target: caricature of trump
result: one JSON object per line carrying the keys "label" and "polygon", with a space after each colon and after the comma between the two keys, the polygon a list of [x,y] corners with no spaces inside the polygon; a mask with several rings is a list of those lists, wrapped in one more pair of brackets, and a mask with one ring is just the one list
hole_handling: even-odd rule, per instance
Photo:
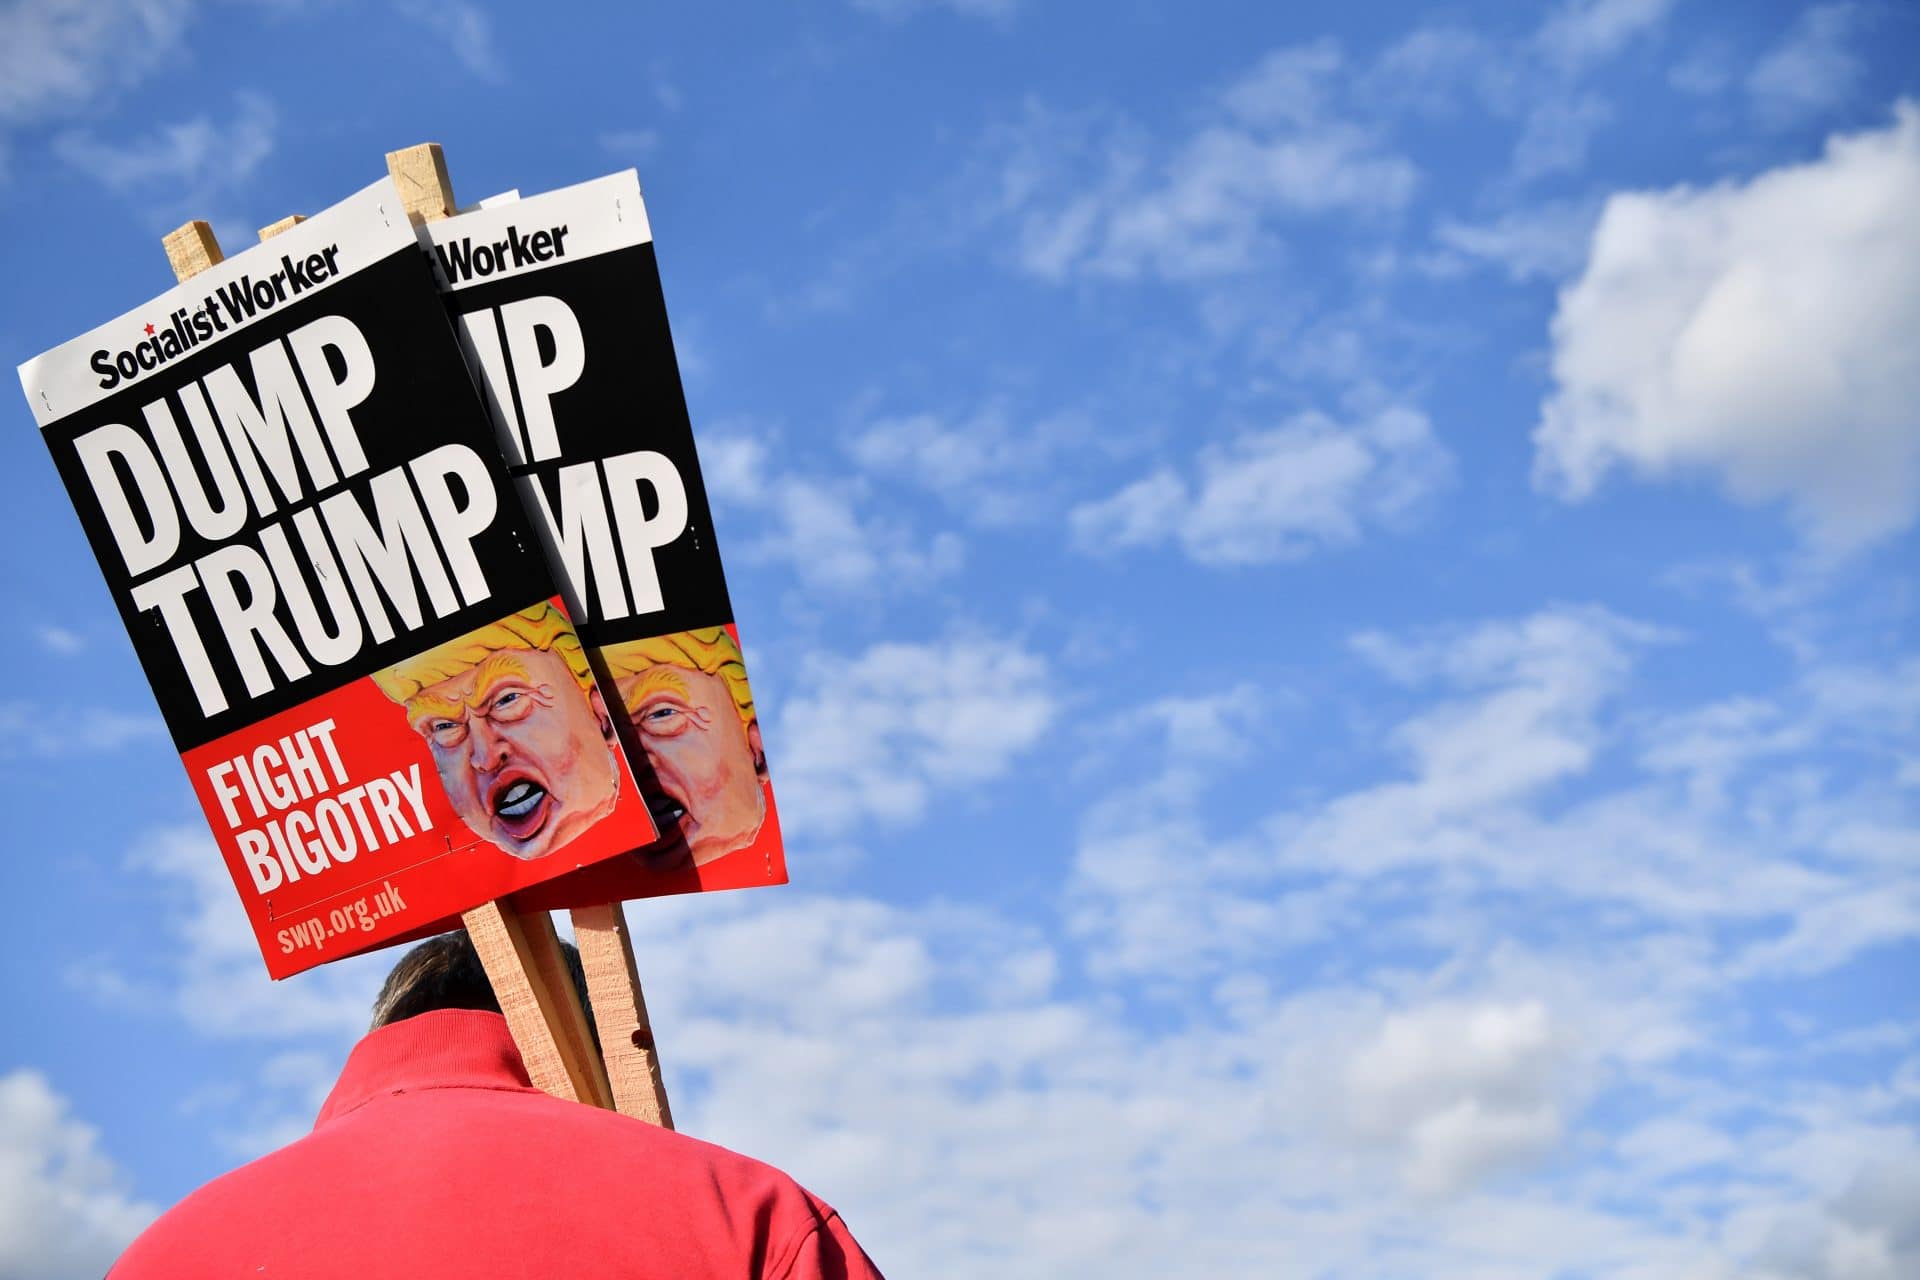
{"label": "caricature of trump", "polygon": [[724,627],[710,627],[608,646],[597,651],[611,675],[650,768],[651,778],[641,777],[641,787],[663,840],[661,854],[700,866],[752,844],[765,822],[767,765],[741,651]]}
{"label": "caricature of trump", "polygon": [[383,694],[403,707],[411,725],[426,740],[443,787],[457,814],[476,834],[518,859],[536,859],[564,846],[615,810],[620,783],[615,731],[578,638],[565,614],[546,602],[508,616],[372,675]]}

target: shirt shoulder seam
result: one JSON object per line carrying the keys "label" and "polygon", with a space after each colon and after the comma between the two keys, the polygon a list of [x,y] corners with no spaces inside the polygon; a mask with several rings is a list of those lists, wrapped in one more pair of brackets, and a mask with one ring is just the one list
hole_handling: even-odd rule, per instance
{"label": "shirt shoulder seam", "polygon": [[816,1218],[781,1251],[780,1263],[766,1273],[766,1280],[790,1280],[793,1275],[793,1263],[798,1260],[807,1242],[819,1234],[826,1221]]}
{"label": "shirt shoulder seam", "polygon": [[823,1230],[832,1219],[838,1216],[833,1210],[817,1217],[789,1243],[775,1269],[767,1272],[767,1280],[791,1280],[793,1266],[807,1242]]}

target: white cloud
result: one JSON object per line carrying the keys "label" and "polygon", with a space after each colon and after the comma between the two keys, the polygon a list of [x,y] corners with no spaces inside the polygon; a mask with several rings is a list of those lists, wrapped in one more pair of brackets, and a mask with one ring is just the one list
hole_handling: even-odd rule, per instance
{"label": "white cloud", "polygon": [[1784,501],[1816,550],[1847,552],[1906,529],[1920,509],[1920,354],[1907,338],[1920,324],[1920,133],[1920,105],[1901,103],[1889,128],[1833,138],[1820,160],[1766,172],[1746,183],[1615,196],[1606,203],[1584,274],[1562,294],[1552,327],[1555,384],[1535,434],[1537,483],[1569,500],[1587,497],[1616,463],[1655,478],[1689,471],[1713,474],[1742,502]]}
{"label": "white cloud", "polygon": [[1661,31],[1671,7],[1671,0],[1570,0],[1549,13],[1531,33],[1503,38],[1449,25],[1420,26],[1387,48],[1364,74],[1364,96],[1370,100],[1436,117],[1450,117],[1472,103],[1496,118],[1517,121],[1521,130],[1514,146],[1507,186],[1584,166],[1592,139],[1613,116],[1610,100],[1591,86],[1590,79],[1604,63]]}
{"label": "white cloud", "polygon": [[1633,41],[1657,30],[1665,21],[1674,0],[1568,0],[1543,22],[1535,37],[1536,44],[1551,60],[1568,69],[1590,64],[1615,56]]}
{"label": "white cloud", "polygon": [[1055,721],[1061,704],[1045,659],[1014,642],[982,636],[961,636],[936,644],[881,643],[851,657],[815,653],[804,663],[796,691],[786,699],[768,749],[775,760],[784,819],[798,832],[837,834],[872,820],[898,825],[918,818],[939,789],[974,786],[1003,775],[1020,755],[1038,743]]}
{"label": "white cloud", "polygon": [[330,1044],[347,1044],[366,1028],[377,983],[395,957],[379,953],[335,962],[276,983],[268,977],[255,939],[223,857],[203,826],[158,827],[146,833],[127,858],[128,868],[157,881],[172,946],[160,963],[147,958],[132,972],[90,965],[93,972],[73,976],[103,997],[149,1008],[168,1008],[203,1035],[232,1039],[320,1038]]}
{"label": "white cloud", "polygon": [[242,189],[274,149],[278,114],[272,102],[260,94],[245,91],[237,95],[235,118],[223,124],[204,114],[183,122],[161,125],[150,136],[124,144],[104,142],[85,132],[68,132],[55,139],[55,150],[69,164],[113,190],[124,192],[160,191],[169,202],[198,207]]}
{"label": "white cloud", "polygon": [[1196,477],[1190,481],[1170,466],[1161,468],[1106,498],[1074,507],[1069,519],[1077,545],[1092,552],[1176,543],[1196,562],[1215,565],[1258,564],[1298,559],[1323,548],[1354,543],[1369,527],[1402,527],[1451,476],[1451,456],[1433,436],[1424,414],[1398,407],[1347,427],[1319,414],[1302,414],[1275,428],[1246,432],[1224,445],[1208,446],[1199,456]]}
{"label": "white cloud", "polygon": [[[119,953],[91,954],[62,974],[66,987],[126,1016],[166,1016],[221,1047],[214,1051],[226,1066],[209,1075],[202,1090],[175,1100],[184,1111],[200,1117],[213,1146],[230,1157],[251,1159],[308,1131],[349,1047],[366,1030],[375,993],[399,953],[391,950],[340,960],[277,982],[270,979],[227,866],[204,824],[149,828],[137,841],[124,862],[164,923],[165,944],[131,958]],[[0,1275],[16,1275],[0,1264]]]}
{"label": "white cloud", "polygon": [[1797,1200],[1770,1199],[1743,1209],[1729,1221],[1729,1234],[1758,1280],[1901,1280],[1920,1271],[1920,1171],[1920,1137],[1910,1130],[1885,1127],[1844,1126],[1820,1139],[1779,1142],[1766,1154],[1766,1168],[1811,1180],[1823,1192],[1816,1198]]}
{"label": "white cloud", "polygon": [[1128,737],[1144,727],[1162,737],[1164,754],[1171,767],[1177,770],[1197,769],[1242,759],[1255,749],[1276,697],[1255,684],[1242,683],[1220,693],[1164,697],[1118,717],[1115,728],[1120,736]]}
{"label": "white cloud", "polygon": [[[1233,1015],[1142,1032],[1110,999],[1065,999],[1045,979],[1055,963],[1043,944],[989,916],[895,909],[864,901],[735,896],[663,905],[636,945],[670,1079],[701,1082],[674,1097],[685,1130],[771,1158],[838,1206],[882,1268],[897,1274],[1059,1276],[1384,1274],[1388,1240],[1418,1240],[1429,1274],[1492,1255],[1542,1275],[1610,1248],[1657,1255],[1659,1244],[1626,1218],[1594,1213],[1579,1233],[1516,1232],[1488,1246],[1449,1226],[1469,1205],[1432,1206],[1398,1192],[1413,1151],[1396,1137],[1355,1143],[1353,1065],[1369,1070],[1366,1091],[1416,1117],[1447,1109],[1391,1069],[1398,1015],[1422,1028],[1452,1005],[1478,1039],[1472,1052],[1435,1048],[1448,1072],[1440,1095],[1487,1101],[1493,1123],[1475,1128],[1443,1119],[1418,1150],[1446,1165],[1452,1191],[1524,1159],[1513,1139],[1489,1132],[1526,1111],[1525,1097],[1560,1097],[1552,1072],[1558,1030],[1539,1026],[1526,999],[1396,1002],[1367,989],[1325,985],[1276,1000],[1252,980],[1236,989]],[[1518,1197],[1491,1206],[1525,1219]],[[771,1089],[784,1103],[771,1115],[761,1103]]]}
{"label": "white cloud", "polygon": [[1299,946],[1352,924],[1352,896],[1337,890],[1279,892],[1273,854],[1260,839],[1211,837],[1200,818],[1205,808],[1189,803],[1193,788],[1177,784],[1149,786],[1141,796],[1125,798],[1091,817],[1077,843],[1068,898],[1068,930],[1087,948],[1089,970],[1107,979],[1125,976],[1156,982],[1188,982],[1229,971],[1239,961],[1268,952],[1278,938]]}
{"label": "white cloud", "polygon": [[1861,18],[1855,4],[1841,3],[1815,6],[1801,13],[1789,32],[1751,68],[1744,85],[1761,121],[1780,127],[1844,104],[1857,86],[1865,68],[1849,45]]}
{"label": "white cloud", "polygon": [[914,588],[958,570],[964,559],[964,544],[957,534],[942,530],[922,543],[909,528],[863,511],[871,494],[864,478],[779,470],[769,440],[737,429],[717,434],[701,447],[704,473],[715,502],[752,519],[744,543],[729,522],[722,522],[728,555],[750,563],[786,565],[808,588],[855,595],[885,588]]}
{"label": "white cloud", "polygon": [[1411,765],[1411,777],[1380,782],[1272,816],[1235,836],[1209,831],[1207,806],[1187,775],[1191,763],[1170,755],[1165,785],[1135,786],[1089,816],[1076,850],[1069,892],[1071,926],[1101,972],[1193,979],[1269,953],[1281,938],[1293,945],[1351,933],[1368,917],[1360,892],[1370,879],[1433,865],[1478,864],[1481,874],[1529,886],[1554,876],[1537,861],[1530,832],[1515,831],[1514,811],[1554,784],[1589,770],[1605,737],[1599,712],[1625,681],[1636,648],[1658,637],[1652,630],[1599,610],[1560,609],[1518,620],[1427,632],[1403,641],[1371,632],[1355,638],[1356,650],[1397,681],[1447,692],[1378,735]]}
{"label": "white cloud", "polygon": [[99,1150],[97,1131],[70,1115],[69,1104],[39,1071],[18,1068],[0,1078],[0,1275],[50,1280],[90,1280],[103,1274],[124,1247],[156,1216],[156,1207],[132,1198],[115,1163]]}
{"label": "white cloud", "polygon": [[44,759],[114,752],[134,743],[166,737],[164,725],[157,715],[126,712],[98,707],[56,708],[18,701],[0,704],[0,757],[28,757]]}
{"label": "white cloud", "polygon": [[925,412],[879,418],[858,432],[849,443],[848,452],[857,465],[880,478],[905,480],[938,495],[954,512],[973,523],[989,525],[1028,523],[1047,517],[1057,506],[1048,495],[1063,469],[1054,464],[1069,451],[1095,451],[1112,443],[1096,434],[1087,420],[1075,414],[1056,415],[1029,422],[1016,422],[1004,407],[994,406],[960,419]]}
{"label": "white cloud", "polygon": [[1049,281],[1084,275],[1129,279],[1145,276],[1179,280],[1216,278],[1241,272],[1278,253],[1282,227],[1290,221],[1336,214],[1364,216],[1392,213],[1409,201],[1419,179],[1412,161],[1385,148],[1375,133],[1332,109],[1345,58],[1329,41],[1274,51],[1248,75],[1224,88],[1197,128],[1176,140],[1155,140],[1125,122],[1090,128],[1038,114],[1021,134],[1000,176],[998,211],[1016,222],[1016,255],[1022,268]]}
{"label": "white cloud", "polygon": [[192,5],[139,0],[20,0],[0,8],[0,124],[19,125],[75,109],[136,81],[175,48],[192,11]]}
{"label": "white cloud", "polygon": [[85,636],[68,628],[51,624],[42,624],[35,629],[35,638],[48,652],[61,656],[71,656],[82,652],[86,646]]}
{"label": "white cloud", "polygon": [[1707,43],[1698,48],[1672,67],[1667,76],[1667,83],[1679,92],[1700,97],[1707,97],[1720,93],[1734,78],[1731,53],[1719,43]]}
{"label": "white cloud", "polygon": [[597,139],[600,147],[620,159],[629,161],[650,157],[659,147],[661,140],[659,132],[653,129],[629,129],[602,132]]}
{"label": "white cloud", "polygon": [[[1733,1091],[1709,1080],[1726,1058],[1680,1056],[1686,1023],[1725,991],[1688,986],[1697,968],[1663,955],[1457,955],[1430,968],[1393,964],[1351,984],[1293,965],[1278,982],[1244,969],[1149,1028],[1123,1010],[1129,989],[1102,985],[1080,999],[1050,980],[1061,959],[1033,934],[988,914],[816,897],[728,895],[654,904],[635,944],[683,1129],[773,1160],[837,1205],[883,1269],[911,1275],[1558,1275],[1734,1277],[1783,1217],[1833,1213],[1856,1180],[1867,1188],[1847,1211],[1894,1239],[1905,1185],[1876,1171],[1901,1149],[1896,1131],[1874,1141],[1856,1132],[1872,1091],[1811,1103],[1818,1089],[1775,1081]],[[1586,1124],[1609,1081],[1615,1104],[1674,1118],[1662,1133],[1645,1126],[1630,1148],[1640,1166],[1625,1176]],[[1654,1149],[1669,1170],[1728,1155],[1743,1179],[1719,1195],[1662,1194],[1659,1214],[1643,1211]],[[1525,1180],[1524,1172],[1549,1160],[1567,1176]]]}
{"label": "white cloud", "polygon": [[1444,217],[1435,229],[1435,240],[1459,258],[1498,265],[1514,282],[1535,279],[1558,281],[1572,275],[1585,262],[1597,211],[1583,202],[1558,201],[1510,210],[1484,223],[1469,223]]}
{"label": "white cloud", "polygon": [[423,25],[466,70],[482,80],[499,81],[505,78],[504,66],[494,40],[491,19],[484,10],[463,0],[403,0],[398,7],[401,14]]}
{"label": "white cloud", "polygon": [[1604,100],[1592,93],[1556,94],[1543,99],[1528,114],[1513,153],[1513,177],[1523,182],[1552,173],[1577,171],[1585,162],[1592,139],[1611,117],[1611,110]]}
{"label": "white cloud", "polygon": [[1705,802],[1725,795],[1730,780],[1758,761],[1807,747],[1811,736],[1806,723],[1789,721],[1774,703],[1751,697],[1737,697],[1656,718],[1647,731],[1648,744],[1642,751],[1640,763],[1651,773],[1677,775],[1686,779],[1692,795]]}
{"label": "white cloud", "polygon": [[[181,1104],[184,1112],[217,1116],[217,1125],[212,1134],[218,1146],[237,1160],[252,1160],[307,1135],[338,1078],[341,1062],[340,1053],[298,1049],[273,1053],[261,1064],[253,1084],[241,1088],[225,1081],[215,1087],[211,1096],[191,1097]],[[384,963],[396,961],[405,951],[404,947],[385,953]]]}
{"label": "white cloud", "polygon": [[1351,1058],[1349,1120],[1366,1140],[1401,1150],[1401,1173],[1410,1189],[1421,1195],[1451,1195],[1493,1173],[1518,1166],[1552,1149],[1562,1138],[1564,1123],[1557,1091],[1563,1084],[1564,1037],[1540,1001],[1510,1004],[1489,1001],[1466,1005],[1442,1003],[1395,1013]]}
{"label": "white cloud", "polygon": [[1248,683],[1220,691],[1164,697],[1117,713],[1095,728],[1091,753],[1078,772],[1087,777],[1146,761],[1156,762],[1150,780],[1129,784],[1088,807],[1076,849],[1066,903],[1069,933],[1089,944],[1091,968],[1105,975],[1189,975],[1214,971],[1220,959],[1256,952],[1276,935],[1300,942],[1336,928],[1346,906],[1338,894],[1261,896],[1259,890],[1271,881],[1271,859],[1258,841],[1211,838],[1199,816],[1210,784],[1222,770],[1250,757],[1274,737],[1270,719],[1280,698]]}
{"label": "white cloud", "polygon": [[801,477],[781,479],[770,503],[775,528],[761,539],[749,543],[744,553],[750,561],[788,563],[805,585],[844,592],[859,592],[883,585],[911,587],[958,570],[964,556],[963,545],[957,535],[942,531],[922,546],[899,527],[861,516],[856,505],[857,486]]}
{"label": "white cloud", "polygon": [[1494,112],[1509,110],[1517,71],[1514,58],[1504,55],[1487,36],[1461,26],[1432,25],[1417,27],[1383,50],[1363,76],[1360,89],[1367,98],[1407,107],[1438,117],[1455,116],[1472,101]]}
{"label": "white cloud", "polygon": [[713,500],[750,508],[763,505],[769,498],[771,451],[766,439],[742,428],[721,428],[700,444],[701,471]]}
{"label": "white cloud", "polygon": [[[1549,911],[1603,911],[1637,929],[1704,929],[1744,921],[1739,941],[1718,952],[1716,979],[1832,973],[1867,949],[1920,936],[1920,878],[1912,873],[1914,796],[1901,788],[1901,754],[1917,723],[1903,665],[1875,673],[1817,669],[1775,699],[1734,698],[1652,717],[1627,698],[1641,652],[1680,638],[1597,609],[1561,608],[1518,619],[1395,637],[1370,632],[1355,638],[1357,652],[1420,698],[1389,723],[1368,725],[1365,738],[1386,748],[1389,765],[1361,786],[1295,801],[1223,831],[1208,793],[1176,759],[1090,812],[1080,831],[1069,886],[1069,925],[1096,971],[1184,985],[1319,939],[1355,939],[1413,901],[1420,933],[1465,941],[1505,927],[1474,914],[1487,891],[1527,901],[1526,923]],[[1848,765],[1829,774],[1837,750]]]}
{"label": "white cloud", "polygon": [[[1724,840],[1700,869],[1651,857],[1648,832],[1786,802],[1777,819],[1796,850],[1838,866],[1815,816],[1883,811],[1787,784],[1810,763],[1803,749],[1746,750],[1732,741],[1804,719],[1840,727],[1877,753],[1908,740],[1920,703],[1907,670],[1833,669],[1798,692],[1646,724],[1622,706],[1638,653],[1664,634],[1598,610],[1562,608],[1522,618],[1356,639],[1356,649],[1413,700],[1384,735],[1391,759],[1346,793],[1302,797],[1233,837],[1214,834],[1202,790],[1121,783],[1096,801],[1067,892],[1068,939],[1054,942],[1047,901],[1012,912],[771,892],[637,903],[636,951],[682,1130],[774,1161],[838,1206],[884,1269],[926,1275],[1603,1275],[1618,1277],[1844,1276],[1861,1259],[1908,1263],[1909,1186],[1895,1171],[1914,1140],[1896,1110],[1920,1098],[1909,1036],[1872,1038],[1857,1090],[1807,1079],[1802,1049],[1755,1025],[1710,922],[1730,910],[1748,938],[1807,895],[1756,889],[1773,857],[1758,841]],[[790,809],[820,780],[830,808],[804,820],[886,823],[925,812],[936,788],[988,785],[1058,727],[1047,664],[1019,646],[961,639],[804,663],[775,778]],[[273,1033],[272,1013],[230,885],[203,834],[180,832],[152,842],[139,861],[166,880],[181,947],[212,977],[166,1000],[220,1034]],[[1212,770],[1234,788],[1233,762],[1265,760],[1267,714],[1240,687],[1180,698],[1158,694],[1099,728],[1156,769]],[[1557,800],[1559,783],[1635,764],[1671,735],[1661,775],[1718,770],[1727,795],[1693,812],[1628,780],[1605,783],[1642,825],[1604,828]],[[323,1076],[311,1054],[278,1054],[257,1076],[300,1111]],[[355,1000],[310,1002],[282,1034],[346,1036],[373,982]],[[284,1134],[271,1109],[218,1128],[243,1144]],[[1115,912],[1080,919],[1105,872]],[[1331,749],[1336,712],[1315,720],[1307,751]],[[274,1002],[303,1003],[306,977],[271,990]],[[1633,883],[1649,869],[1667,884],[1668,899]]]}
{"label": "white cloud", "polygon": [[1441,631],[1407,643],[1372,632],[1355,637],[1355,649],[1399,680],[1420,684],[1438,680],[1462,694],[1433,704],[1402,721],[1386,736],[1412,762],[1419,799],[1437,812],[1469,809],[1490,801],[1512,798],[1589,767],[1600,738],[1595,716],[1606,699],[1616,694],[1630,668],[1634,648],[1657,638],[1660,633],[1598,609],[1545,611],[1514,623],[1488,623],[1460,633]]}

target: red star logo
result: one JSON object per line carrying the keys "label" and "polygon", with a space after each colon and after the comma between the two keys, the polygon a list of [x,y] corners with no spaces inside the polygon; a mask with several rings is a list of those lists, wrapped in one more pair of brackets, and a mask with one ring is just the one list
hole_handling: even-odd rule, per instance
{"label": "red star logo", "polygon": [[145,327],[145,333],[149,336],[153,336],[156,332],[154,324],[148,323]]}

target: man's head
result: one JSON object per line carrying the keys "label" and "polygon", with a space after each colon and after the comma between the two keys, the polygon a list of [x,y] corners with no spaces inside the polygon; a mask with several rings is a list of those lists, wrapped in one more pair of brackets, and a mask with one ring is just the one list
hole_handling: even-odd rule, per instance
{"label": "man's head", "polygon": [[410,724],[427,742],[444,789],[459,817],[476,833],[517,858],[534,859],[565,845],[615,809],[619,775],[615,731],[573,628],[560,610],[546,603],[518,612],[373,675],[384,694],[404,708]]}
{"label": "man's head", "polygon": [[697,866],[750,845],[764,823],[766,760],[741,653],[726,629],[714,626],[600,649],[651,768],[652,779],[642,787],[670,854],[677,848]]}
{"label": "man's head", "polygon": [[[437,1009],[470,1009],[501,1013],[499,1002],[469,934],[463,929],[426,939],[409,950],[388,974],[374,1003],[370,1031]],[[597,1031],[578,948],[563,939],[559,943],[597,1050]]]}

